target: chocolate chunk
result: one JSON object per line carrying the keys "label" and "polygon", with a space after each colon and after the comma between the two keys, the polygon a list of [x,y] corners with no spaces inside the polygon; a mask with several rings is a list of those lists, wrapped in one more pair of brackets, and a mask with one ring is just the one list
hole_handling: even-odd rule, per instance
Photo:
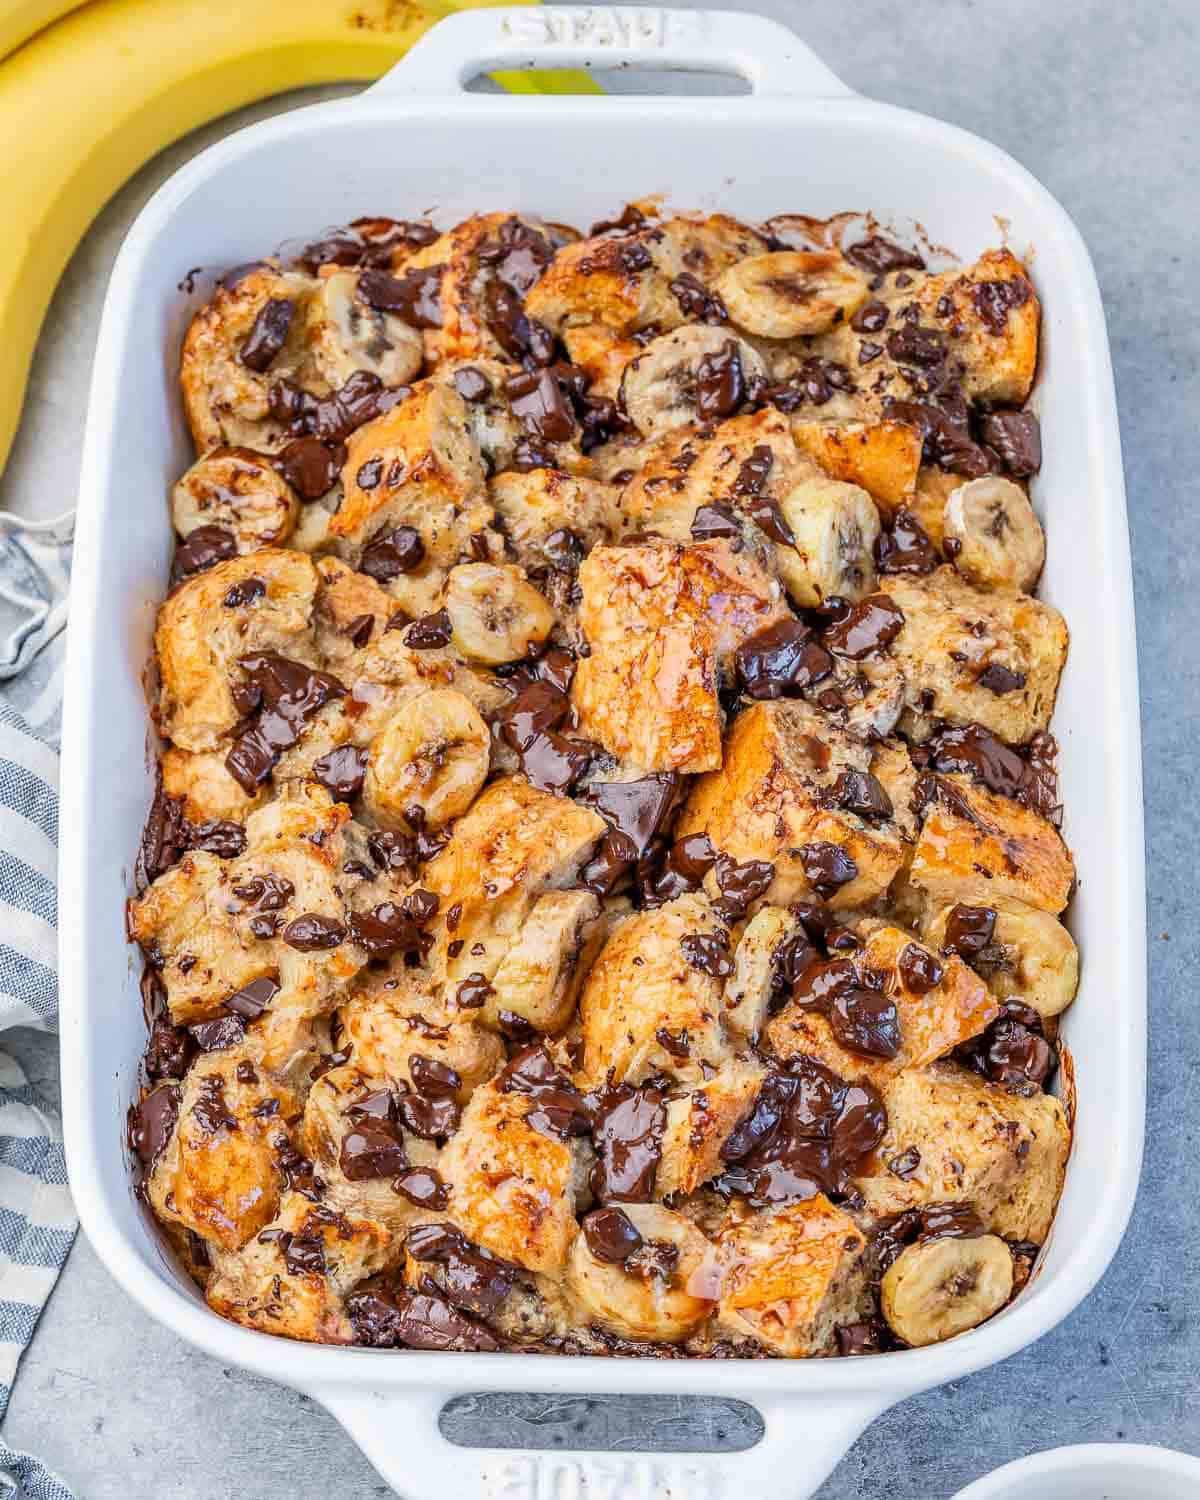
{"label": "chocolate chunk", "polygon": [[472,973],[458,985],[456,992],[456,1004],[461,1009],[476,1009],[482,1007],[494,990],[482,973]]}
{"label": "chocolate chunk", "polygon": [[694,541],[701,542],[717,539],[735,539],[741,537],[741,529],[735,512],[727,505],[720,503],[704,504],[696,509],[691,528],[691,536]]}
{"label": "chocolate chunk", "polygon": [[302,501],[312,502],[327,494],[339,480],[342,465],[345,461],[345,449],[339,445],[328,445],[313,437],[303,436],[294,439],[284,447],[274,460],[275,466],[281,476],[296,492]]}
{"label": "chocolate chunk", "polygon": [[374,616],[370,614],[363,614],[353,618],[345,627],[345,633],[356,648],[365,647],[370,641],[374,628]]}
{"label": "chocolate chunk", "polygon": [[429,943],[421,929],[436,913],[438,898],[431,892],[419,890],[406,896],[398,903],[388,901],[381,903],[368,912],[351,913],[349,928],[352,941],[364,948],[371,959],[385,958],[401,952],[423,955]]}
{"label": "chocolate chunk", "polygon": [[1030,284],[1022,275],[1007,280],[978,282],[972,285],[970,294],[980,317],[992,335],[1001,336],[1005,331],[1010,311],[1026,304],[1033,292]]}
{"label": "chocolate chunk", "polygon": [[413,527],[405,525],[379,533],[364,550],[359,563],[359,570],[379,583],[386,583],[416,569],[425,558],[426,550],[421,534]]}
{"label": "chocolate chunk", "polygon": [[368,756],[366,751],[352,745],[343,745],[314,760],[312,770],[313,776],[329,793],[334,800],[348,803],[360,794],[364,782]]}
{"label": "chocolate chunk", "polygon": [[849,1357],[879,1353],[886,1347],[886,1326],[882,1319],[875,1318],[855,1323],[840,1325],[836,1330],[839,1356]]}
{"label": "chocolate chunk", "polygon": [[815,841],[799,846],[800,863],[806,877],[819,896],[826,898],[839,888],[855,879],[859,873],[856,862],[840,845],[827,841]]}
{"label": "chocolate chunk", "polygon": [[223,1003],[223,1009],[248,1021],[255,1019],[266,1011],[280,987],[278,973],[260,976],[230,995]]}
{"label": "chocolate chunk", "polygon": [[319,1233],[286,1234],[279,1242],[289,1274],[299,1277],[327,1275],[324,1241]]}
{"label": "chocolate chunk", "polygon": [[438,1287],[452,1304],[463,1310],[484,1316],[494,1313],[511,1293],[517,1268],[470,1241],[459,1229],[447,1223],[428,1223],[409,1230],[404,1247],[412,1260],[438,1264],[444,1268]]}
{"label": "chocolate chunk", "polygon": [[587,1097],[592,1116],[592,1136],[597,1155],[590,1177],[592,1192],[601,1203],[651,1201],[667,1118],[663,1092],[654,1088],[611,1084]]}
{"label": "chocolate chunk", "polygon": [[681,947],[685,958],[692,968],[716,978],[724,978],[733,972],[733,961],[730,955],[726,938],[711,934],[686,934],[681,940]]}
{"label": "chocolate chunk", "polygon": [[856,660],[883,649],[895,639],[905,623],[905,617],[899,606],[886,594],[874,594],[858,602],[826,629],[823,638],[825,646],[836,654]]}
{"label": "chocolate chunk", "polygon": [[550,369],[537,369],[509,377],[506,382],[506,390],[514,413],[531,436],[543,442],[567,441],[574,435],[576,428],[574,417],[555,373]]}
{"label": "chocolate chunk", "polygon": [[346,689],[335,677],[271,652],[241,658],[239,664],[248,686],[257,691],[259,705],[255,722],[239,734],[225,760],[226,767],[249,796],[267,778],[281,754],[301,741],[310,721],[332,697],[344,695]]}
{"label": "chocolate chunk", "polygon": [[358,279],[357,295],[375,310],[398,317],[413,327],[424,329],[440,328],[442,324],[440,293],[446,266],[442,264],[422,269],[411,269],[397,277],[383,270],[365,270]]}
{"label": "chocolate chunk", "polygon": [[966,774],[995,793],[1010,797],[1046,817],[1052,817],[1058,809],[1057,776],[1054,767],[1055,744],[1051,738],[1031,744],[1025,755],[1006,745],[978,723],[959,727],[946,727],[936,732],[924,745],[929,765],[935,771]]}
{"label": "chocolate chunk", "polygon": [[562,688],[548,680],[536,680],[523,687],[516,697],[499,715],[498,724],[501,737],[519,756],[522,769],[532,784],[542,790],[564,794],[584,774],[591,762],[591,750],[557,731],[569,721],[570,705]]}
{"label": "chocolate chunk", "polygon": [[513,216],[501,223],[495,238],[483,242],[478,251],[479,263],[490,268],[498,279],[521,296],[525,295],[540,277],[554,256],[554,247],[548,238],[537,229]]}
{"label": "chocolate chunk", "polygon": [[1037,1012],[1015,998],[1004,1002],[1003,1011],[980,1036],[973,1038],[956,1050],[955,1058],[973,1068],[990,1081],[1018,1094],[1031,1095],[1041,1089],[1057,1065],[1056,1053],[1044,1036],[1042,1019]]}
{"label": "chocolate chunk", "polygon": [[842,991],[834,999],[828,1011],[828,1019],[832,1033],[842,1047],[864,1056],[891,1059],[898,1055],[902,1043],[897,1006],[892,998],[874,989],[857,987]]}
{"label": "chocolate chunk", "polygon": [[927,575],[936,569],[940,561],[937,551],[927,533],[908,509],[902,508],[896,513],[891,531],[881,531],[875,542],[875,557],[878,571],[883,574],[900,574]]}
{"label": "chocolate chunk", "polygon": [[485,1325],[456,1308],[440,1294],[432,1281],[424,1281],[419,1291],[399,1290],[393,1293],[382,1281],[365,1283],[346,1298],[346,1307],[359,1344],[377,1348],[407,1347],[420,1350],[494,1352],[502,1348],[499,1340]]}
{"label": "chocolate chunk", "polygon": [[676,1032],[671,1032],[667,1027],[658,1027],[655,1033],[655,1039],[670,1055],[680,1060],[684,1060],[690,1057],[691,1051],[690,1041],[686,1028]]}
{"label": "chocolate chunk", "polygon": [[151,1170],[170,1139],[178,1117],[182,1090],[174,1082],[160,1085],[146,1094],[139,1104],[130,1111],[129,1144],[147,1170]]}
{"label": "chocolate chunk", "polygon": [[191,1115],[201,1130],[210,1135],[216,1135],[225,1130],[235,1133],[239,1128],[238,1120],[230,1113],[224,1094],[224,1083],[220,1074],[212,1074],[202,1079],[199,1095],[192,1107]]}
{"label": "chocolate chunk", "polygon": [[608,1264],[621,1264],[644,1244],[642,1237],[626,1214],[620,1208],[608,1208],[591,1212],[582,1219],[582,1227],[589,1250],[595,1259]]}
{"label": "chocolate chunk", "polygon": [[448,612],[443,609],[417,619],[406,631],[404,637],[405,644],[415,650],[438,649],[448,644],[452,637],[453,631]]}
{"label": "chocolate chunk", "polygon": [[735,667],[739,683],[748,697],[763,700],[779,698],[787,693],[799,693],[829,675],[833,665],[830,654],[813,639],[810,629],[798,620],[789,619],[776,622],[743,642],[735,651]]}
{"label": "chocolate chunk", "polygon": [[886,348],[891,357],[899,363],[914,366],[924,370],[935,368],[943,362],[946,356],[946,349],[941,335],[937,330],[910,323],[906,323],[891,331],[886,340]]}
{"label": "chocolate chunk", "polygon": [[945,402],[941,405],[884,398],[884,416],[913,425],[921,432],[923,443],[922,454],[924,461],[968,478],[981,477],[995,471],[998,466],[997,460],[982,446],[974,441],[969,430],[969,417],[965,402]]}
{"label": "chocolate chunk", "polygon": [[546,366],[554,362],[555,348],[553,335],[542,325],[525,314],[520,295],[502,280],[494,280],[487,285],[483,293],[484,318],[488,328],[506,354],[520,362],[527,358],[536,366]]}
{"label": "chocolate chunk", "polygon": [[1028,478],[1040,470],[1042,459],[1040,425],[1037,417],[1031,412],[1000,410],[986,415],[981,422],[981,436],[984,443],[996,456],[1007,472],[1016,478]]}
{"label": "chocolate chunk", "polygon": [[681,782],[678,773],[657,772],[634,781],[620,782],[594,782],[580,794],[579,800],[599,812],[607,822],[629,840],[635,858],[641,858],[675,811],[680,798]]}
{"label": "chocolate chunk", "polygon": [[304,952],[323,951],[337,947],[345,940],[347,933],[345,926],[338,920],[315,913],[305,913],[295,918],[283,929],[282,936],[284,941],[296,950]]}
{"label": "chocolate chunk", "polygon": [[934,989],[941,983],[944,973],[944,967],[933,954],[919,945],[910,942],[901,952],[897,965],[900,978],[907,989],[915,993],[922,994]]}
{"label": "chocolate chunk", "polygon": [[174,575],[181,578],[195,575],[237,555],[237,543],[232,533],[223,527],[212,525],[196,527],[177,547],[174,560]]}
{"label": "chocolate chunk", "polygon": [[731,924],[743,917],[751,904],[766,893],[774,879],[775,867],[771,862],[754,860],[738,863],[722,852],[717,854],[714,864],[717,884],[722,896],[713,906],[724,921]]}
{"label": "chocolate chunk", "polygon": [[857,309],[850,319],[850,325],[858,333],[878,333],[884,328],[889,320],[890,314],[886,305],[878,300],[870,299]]}
{"label": "chocolate chunk", "polygon": [[223,597],[223,606],[227,608],[240,608],[252,603],[266,595],[266,586],[262,578],[250,577],[232,585]]}
{"label": "chocolate chunk", "polygon": [[957,904],[952,909],[947,919],[943,942],[943,951],[957,955],[969,964],[985,950],[992,945],[997,913],[991,908]]}
{"label": "chocolate chunk", "polygon": [[560,1071],[541,1044],[524,1049],[512,1058],[499,1075],[499,1086],[502,1092],[518,1092],[531,1097],[532,1106],[525,1116],[526,1123],[541,1134],[561,1140],[589,1133],[590,1118],[582,1098],[566,1074]]}
{"label": "chocolate chunk", "polygon": [[491,394],[491,386],[487,377],[478,369],[470,365],[456,370],[452,377],[452,381],[461,398],[468,403],[475,403],[485,399]]}
{"label": "chocolate chunk", "polygon": [[333,230],[320,239],[306,246],[297,258],[297,263],[313,275],[324,265],[389,267],[397,250],[411,250],[423,248],[436,241],[439,236],[437,230],[427,223],[394,220],[384,217],[368,217],[355,220],[351,225]]}
{"label": "chocolate chunk", "polygon": [[442,1212],[450,1202],[450,1192],[439,1173],[432,1167],[413,1166],[407,1168],[398,1174],[392,1183],[393,1190],[419,1207]]}
{"label": "chocolate chunk", "polygon": [[711,291],[691,272],[684,272],[669,284],[669,288],[685,317],[715,324],[728,322],[728,312],[722,299],[717,293]]}
{"label": "chocolate chunk", "polygon": [[157,1082],[167,1079],[181,1079],[186,1071],[194,1053],[193,1040],[185,1028],[173,1025],[165,1015],[152,1022],[143,1061],[147,1075],[152,1081]]}
{"label": "chocolate chunk", "polygon": [[1000,663],[989,663],[977,677],[978,684],[997,695],[1001,695],[1022,689],[1026,683],[1025,674],[1011,669]]}
{"label": "chocolate chunk", "polygon": [[845,258],[861,270],[877,276],[900,270],[924,270],[925,263],[921,256],[914,251],[906,249],[878,235],[873,235],[844,249]]}
{"label": "chocolate chunk", "polygon": [[680,1260],[680,1248],[674,1244],[660,1239],[653,1239],[645,1242],[628,1256],[625,1262],[625,1271],[647,1281],[656,1280],[670,1284]]}
{"label": "chocolate chunk", "polygon": [[696,410],[701,422],[718,421],[730,416],[746,398],[746,384],[737,341],[729,338],[720,350],[703,356],[698,362],[696,381]]}
{"label": "chocolate chunk", "polygon": [[224,859],[232,859],[242,855],[246,846],[246,834],[243,825],[229,820],[211,820],[190,826],[190,847],[208,852]]}
{"label": "chocolate chunk", "polygon": [[589,237],[613,236],[635,232],[646,226],[648,221],[642,211],[633,203],[625,205],[620,216],[612,220],[604,220],[596,222],[589,231]]}
{"label": "chocolate chunk", "polygon": [[347,1113],[351,1121],[341,1140],[339,1166],[348,1180],[356,1182],[395,1176],[408,1168],[408,1160],[396,1116],[396,1102],[390,1090],[382,1090],[351,1106]]}
{"label": "chocolate chunk", "polygon": [[829,800],[833,805],[844,809],[871,823],[882,823],[891,818],[894,811],[891,799],[876,777],[870,773],[851,769],[841,771],[830,793]]}
{"label": "chocolate chunk", "polygon": [[902,1180],[906,1180],[914,1175],[920,1166],[921,1154],[918,1148],[913,1146],[887,1161],[887,1170],[893,1175]]}
{"label": "chocolate chunk", "polygon": [[246,1028],[245,1022],[240,1015],[228,1014],[208,1021],[194,1024],[187,1029],[193,1042],[205,1053],[229,1049],[245,1040]]}
{"label": "chocolate chunk", "polygon": [[267,371],[286,343],[295,308],[295,302],[288,298],[270,298],[258,311],[251,329],[240,350],[240,361],[246,367],[260,374]]}

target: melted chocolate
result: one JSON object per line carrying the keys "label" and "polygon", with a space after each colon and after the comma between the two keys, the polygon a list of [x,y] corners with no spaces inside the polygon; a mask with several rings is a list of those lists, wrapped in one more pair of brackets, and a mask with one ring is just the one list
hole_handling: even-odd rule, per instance
{"label": "melted chocolate", "polygon": [[775,699],[788,694],[798,694],[821,680],[831,672],[833,664],[829,653],[813,639],[811,630],[798,620],[786,619],[765,628],[741,644],[735,652],[735,669],[743,692],[751,698],[763,700]]}
{"label": "melted chocolate", "polygon": [[927,533],[908,509],[902,508],[896,513],[891,531],[881,531],[875,543],[875,557],[878,571],[883,574],[897,574],[928,575],[938,567],[940,558]]}
{"label": "melted chocolate", "polygon": [[342,1138],[339,1157],[340,1168],[348,1180],[356,1182],[395,1176],[409,1167],[399,1126],[396,1098],[389,1089],[382,1089],[356,1102],[346,1110],[350,1123]]}
{"label": "melted chocolate", "polygon": [[971,288],[971,296],[980,317],[992,335],[1001,336],[1005,331],[1010,311],[1025,305],[1029,300],[1033,289],[1024,277],[1019,276],[1008,280],[976,282]]}
{"label": "melted chocolate", "polygon": [[735,512],[727,505],[720,503],[713,503],[700,506],[695,513],[691,528],[691,536],[694,541],[701,542],[717,539],[740,539],[741,529]]}
{"label": "melted chocolate", "polygon": [[237,543],[232,533],[223,527],[212,525],[205,525],[196,528],[177,546],[174,559],[173,574],[176,578],[188,577],[207,570],[220,562],[228,560],[237,555]]}
{"label": "melted chocolate", "polygon": [[727,936],[701,933],[685,935],[681,940],[681,947],[685,958],[691,967],[714,978],[724,978],[733,972],[733,960],[729,953]]}
{"label": "melted chocolate", "polygon": [[940,772],[966,774],[992,792],[1009,797],[1047,818],[1054,817],[1058,808],[1057,776],[1053,765],[1057,747],[1049,736],[1031,745],[1026,757],[1003,743],[978,723],[961,727],[946,727],[936,732],[924,746],[930,768]]}
{"label": "melted chocolate", "polygon": [[918,994],[926,993],[937,987],[943,979],[944,967],[933,954],[919,945],[910,942],[901,952],[897,965],[900,978],[907,989]]}
{"label": "melted chocolate", "polygon": [[431,1223],[417,1226],[409,1231],[405,1241],[406,1252],[414,1261],[438,1264],[443,1269],[438,1288],[452,1304],[465,1311],[486,1317],[498,1309],[512,1290],[517,1268],[467,1239],[460,1230],[448,1223]]}
{"label": "melted chocolate", "polygon": [[499,1086],[502,1092],[518,1092],[530,1096],[532,1105],[525,1117],[526,1123],[541,1134],[561,1140],[589,1133],[590,1118],[582,1098],[567,1076],[559,1070],[542,1045],[538,1044],[525,1049],[512,1058],[499,1075]]}
{"label": "melted chocolate", "polygon": [[345,460],[345,449],[340,444],[328,445],[311,436],[304,436],[294,439],[284,447],[274,460],[275,467],[283,479],[294,489],[301,500],[307,502],[315,501],[329,492],[339,480],[341,468]]}
{"label": "melted chocolate", "polygon": [[314,777],[329,793],[334,800],[348,803],[360,794],[364,782],[367,763],[367,752],[352,745],[345,745],[328,752],[313,762],[312,772]]}
{"label": "melted chocolate", "polygon": [[594,782],[580,794],[579,800],[598,811],[608,823],[628,840],[632,852],[626,857],[641,858],[672,816],[679,802],[681,787],[679,774],[671,772],[657,772],[635,781],[621,782]]}
{"label": "melted chocolate", "polygon": [[994,453],[1005,470],[1015,478],[1028,478],[1040,470],[1042,459],[1040,425],[1037,417],[1031,412],[999,410],[986,415],[981,421],[981,435],[983,443]]}
{"label": "melted chocolate", "polygon": [[585,1216],[581,1223],[589,1251],[595,1259],[608,1264],[622,1264],[643,1245],[642,1237],[626,1214],[620,1208],[608,1208],[595,1211]]}
{"label": "melted chocolate", "polygon": [[731,415],[746,398],[746,384],[737,341],[729,338],[720,350],[703,356],[698,362],[696,381],[696,409],[700,422],[719,421]]}
{"label": "melted chocolate", "polygon": [[590,1177],[592,1192],[601,1203],[651,1201],[660,1157],[667,1116],[663,1093],[652,1087],[637,1087],[624,1083],[605,1087],[587,1097],[592,1116],[592,1136],[597,1155]]}
{"label": "melted chocolate", "polygon": [[426,1277],[418,1291],[391,1288],[383,1279],[366,1281],[346,1298],[346,1308],[359,1344],[375,1348],[403,1347],[432,1351],[495,1352],[502,1347],[495,1335],[483,1324],[455,1307],[439,1293],[435,1283]]}
{"label": "melted chocolate", "polygon": [[414,527],[405,525],[379,533],[363,551],[358,569],[379,583],[385,583],[415,570],[425,558],[426,550],[422,537]]}
{"label": "melted chocolate", "polygon": [[815,841],[799,846],[799,855],[801,866],[807,879],[819,896],[827,898],[842,886],[854,880],[858,874],[857,862],[839,845],[828,841]]}
{"label": "melted chocolate", "polygon": [[422,956],[429,946],[429,940],[422,930],[436,912],[439,898],[431,892],[419,890],[406,895],[399,903],[386,901],[365,912],[351,913],[349,928],[351,940],[364,949],[372,960],[386,958],[398,952],[410,953]]}
{"label": "melted chocolate", "polygon": [[421,269],[412,269],[397,277],[383,270],[365,270],[358,280],[357,295],[375,310],[398,317],[411,326],[422,329],[433,329],[442,327],[441,284],[447,266],[443,264]]}
{"label": "melted chocolate", "polygon": [[324,951],[340,946],[347,936],[347,929],[339,920],[315,913],[304,913],[292,920],[282,931],[282,939],[291,947],[302,952]]}
{"label": "melted chocolate", "polygon": [[878,779],[872,773],[846,768],[840,773],[828,796],[828,803],[852,813],[870,823],[881,824],[893,816],[894,809],[890,798]]}
{"label": "melted chocolate", "polygon": [[433,1167],[412,1166],[399,1173],[392,1183],[393,1190],[419,1207],[441,1212],[446,1208],[450,1200],[450,1191],[439,1174]]}
{"label": "melted chocolate", "polygon": [[265,373],[285,346],[295,309],[295,301],[287,298],[270,298],[259,310],[249,333],[242,345],[239,356],[241,364],[257,373]]}
{"label": "melted chocolate", "polygon": [[241,658],[239,663],[246,686],[257,695],[258,708],[254,722],[238,735],[224,764],[249,796],[267,779],[282,753],[301,741],[310,721],[330,699],[344,694],[346,689],[335,677],[274,653],[265,653]]}
{"label": "melted chocolate", "polygon": [[454,633],[447,610],[443,609],[417,619],[409,626],[404,635],[405,644],[415,650],[438,649],[448,645]]}
{"label": "melted chocolate", "polygon": [[903,627],[905,618],[899,606],[887,594],[873,594],[852,606],[824,630],[823,641],[828,650],[856,661],[883,649],[893,641]]}
{"label": "melted chocolate", "polygon": [[146,1170],[150,1171],[170,1139],[178,1117],[182,1090],[175,1083],[161,1084],[147,1093],[138,1105],[130,1111],[129,1144]]}
{"label": "melted chocolate", "polygon": [[738,863],[723,852],[717,854],[714,864],[717,884],[722,896],[713,906],[722,919],[731,925],[743,917],[752,903],[765,894],[774,879],[775,867],[771,862],[754,860]]}
{"label": "melted chocolate", "polygon": [[920,255],[878,235],[873,235],[844,249],[845,258],[858,268],[874,276],[882,276],[894,271],[907,270],[923,270],[926,264]]}

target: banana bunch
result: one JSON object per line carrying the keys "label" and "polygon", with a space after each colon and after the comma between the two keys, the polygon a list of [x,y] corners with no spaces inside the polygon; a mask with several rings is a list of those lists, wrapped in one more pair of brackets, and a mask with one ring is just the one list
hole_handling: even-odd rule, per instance
{"label": "banana bunch", "polygon": [[[21,410],[31,357],[53,291],[80,238],[108,199],[145,161],[174,140],[213,118],[284,90],[334,81],[374,79],[390,68],[433,23],[462,6],[451,0],[205,0],[0,0],[0,192],[10,214],[5,255],[0,260],[0,472],[7,458]],[[496,75],[513,92],[600,92],[586,73],[508,74]],[[482,8],[506,0],[472,0]]]}

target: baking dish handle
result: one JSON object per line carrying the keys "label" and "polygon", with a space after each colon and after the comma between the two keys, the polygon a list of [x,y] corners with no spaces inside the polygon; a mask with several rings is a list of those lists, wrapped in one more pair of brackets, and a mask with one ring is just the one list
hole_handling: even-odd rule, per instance
{"label": "baking dish handle", "polygon": [[737,74],[749,82],[755,94],[823,97],[848,96],[853,92],[790,30],[767,17],[724,11],[698,11],[663,8],[603,7],[571,9],[546,6],[471,10],[448,16],[429,30],[369,92],[388,96],[459,93],[474,76],[494,70],[631,67]]}
{"label": "baking dish handle", "polygon": [[735,1453],[570,1452],[462,1447],[448,1442],[440,1432],[438,1417],[447,1399],[465,1392],[462,1387],[400,1395],[358,1386],[310,1391],[335,1417],[398,1496],[406,1500],[626,1500],[733,1500],[770,1495],[777,1500],[808,1500],[868,1424],[898,1398],[873,1391],[849,1397],[809,1399],[781,1395],[753,1400],[764,1421],[764,1437],[754,1448]]}

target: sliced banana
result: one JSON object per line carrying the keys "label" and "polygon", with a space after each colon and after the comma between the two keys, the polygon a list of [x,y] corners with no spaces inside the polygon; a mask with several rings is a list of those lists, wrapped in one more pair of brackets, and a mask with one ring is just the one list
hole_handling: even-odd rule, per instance
{"label": "sliced banana", "polygon": [[1026,592],[1032,589],[1040,574],[1046,557],[1044,532],[1023,489],[1012,481],[992,475],[967,482],[951,492],[944,508],[944,531],[947,551],[961,575],[983,590],[1013,588]]}
{"label": "sliced banana", "polygon": [[333,389],[340,389],[354,372],[365,371],[377,375],[384,385],[393,387],[405,384],[420,372],[424,355],[421,332],[398,317],[370,306],[359,293],[360,272],[338,271],[322,279],[309,304],[308,312],[312,355],[321,374]]}
{"label": "sliced banana", "polygon": [[371,742],[363,790],[365,806],[383,826],[415,831],[418,826],[438,828],[465,812],[486,779],[490,764],[490,736],[486,723],[466,696],[452,688],[435,688],[416,695],[395,712]]}
{"label": "sliced banana", "polygon": [[460,565],[451,570],[446,586],[445,607],[451,620],[453,645],[468,659],[495,665],[520,660],[548,637],[555,623],[555,614],[541,594],[529,583],[518,566],[480,562]]}
{"label": "sliced banana", "polygon": [[782,251],[746,257],[727,269],[717,280],[716,287],[734,323],[755,336],[779,339],[825,334],[841,320],[848,319],[868,297],[869,280],[837,253]]}
{"label": "sliced banana", "polygon": [[192,465],[176,483],[171,496],[172,522],[181,539],[202,526],[217,526],[233,533],[239,554],[246,554],[266,546],[284,546],[294,531],[300,508],[298,497],[273,466],[269,457],[247,448],[224,448],[213,451]]}
{"label": "sliced banana", "polygon": [[[1071,934],[1055,916],[1014,899],[981,897],[976,901],[967,901],[963,904],[985,905],[996,913],[992,939],[982,971],[992,993],[1002,999],[1019,998],[1047,1019],[1062,1012],[1073,1001],[1079,981],[1079,953]],[[940,947],[944,941],[947,922],[954,905],[946,905],[934,910],[922,925],[922,936],[933,946]]]}
{"label": "sliced banana", "polygon": [[620,383],[621,401],[630,420],[644,436],[654,436],[691,423],[717,420],[732,415],[744,394],[746,383],[753,377],[766,378],[766,366],[756,350],[725,328],[703,324],[690,324],[652,340],[638,357],[627,363]]}
{"label": "sliced banana", "polygon": [[873,548],[880,531],[879,514],[868,493],[857,486],[815,475],[794,486],[779,501],[780,509],[794,537],[794,546],[778,545],[776,551],[781,575],[792,600],[801,607],[819,606],[826,600],[838,596],[853,603],[871,592],[877,583]]}
{"label": "sliced banana", "polygon": [[722,1018],[729,1033],[741,1041],[754,1042],[765,1024],[774,990],[780,947],[800,929],[798,919],[787,907],[763,906],[746,925],[733,956],[733,971],[726,983],[723,998]]}
{"label": "sliced banana", "polygon": [[689,1283],[705,1262],[710,1242],[688,1219],[657,1204],[619,1204],[651,1254],[656,1241],[678,1253],[667,1275],[642,1275],[624,1264],[601,1261],[592,1254],[584,1231],[575,1240],[566,1268],[566,1286],[585,1318],[627,1338],[674,1343],[687,1337],[710,1313],[713,1303],[686,1290]]}
{"label": "sliced banana", "polygon": [[906,1246],[882,1278],[880,1293],[883,1315],[894,1332],[910,1346],[920,1347],[940,1342],[979,1325],[1005,1305],[1013,1290],[1013,1258],[1006,1243],[994,1234],[972,1238],[939,1238]]}

